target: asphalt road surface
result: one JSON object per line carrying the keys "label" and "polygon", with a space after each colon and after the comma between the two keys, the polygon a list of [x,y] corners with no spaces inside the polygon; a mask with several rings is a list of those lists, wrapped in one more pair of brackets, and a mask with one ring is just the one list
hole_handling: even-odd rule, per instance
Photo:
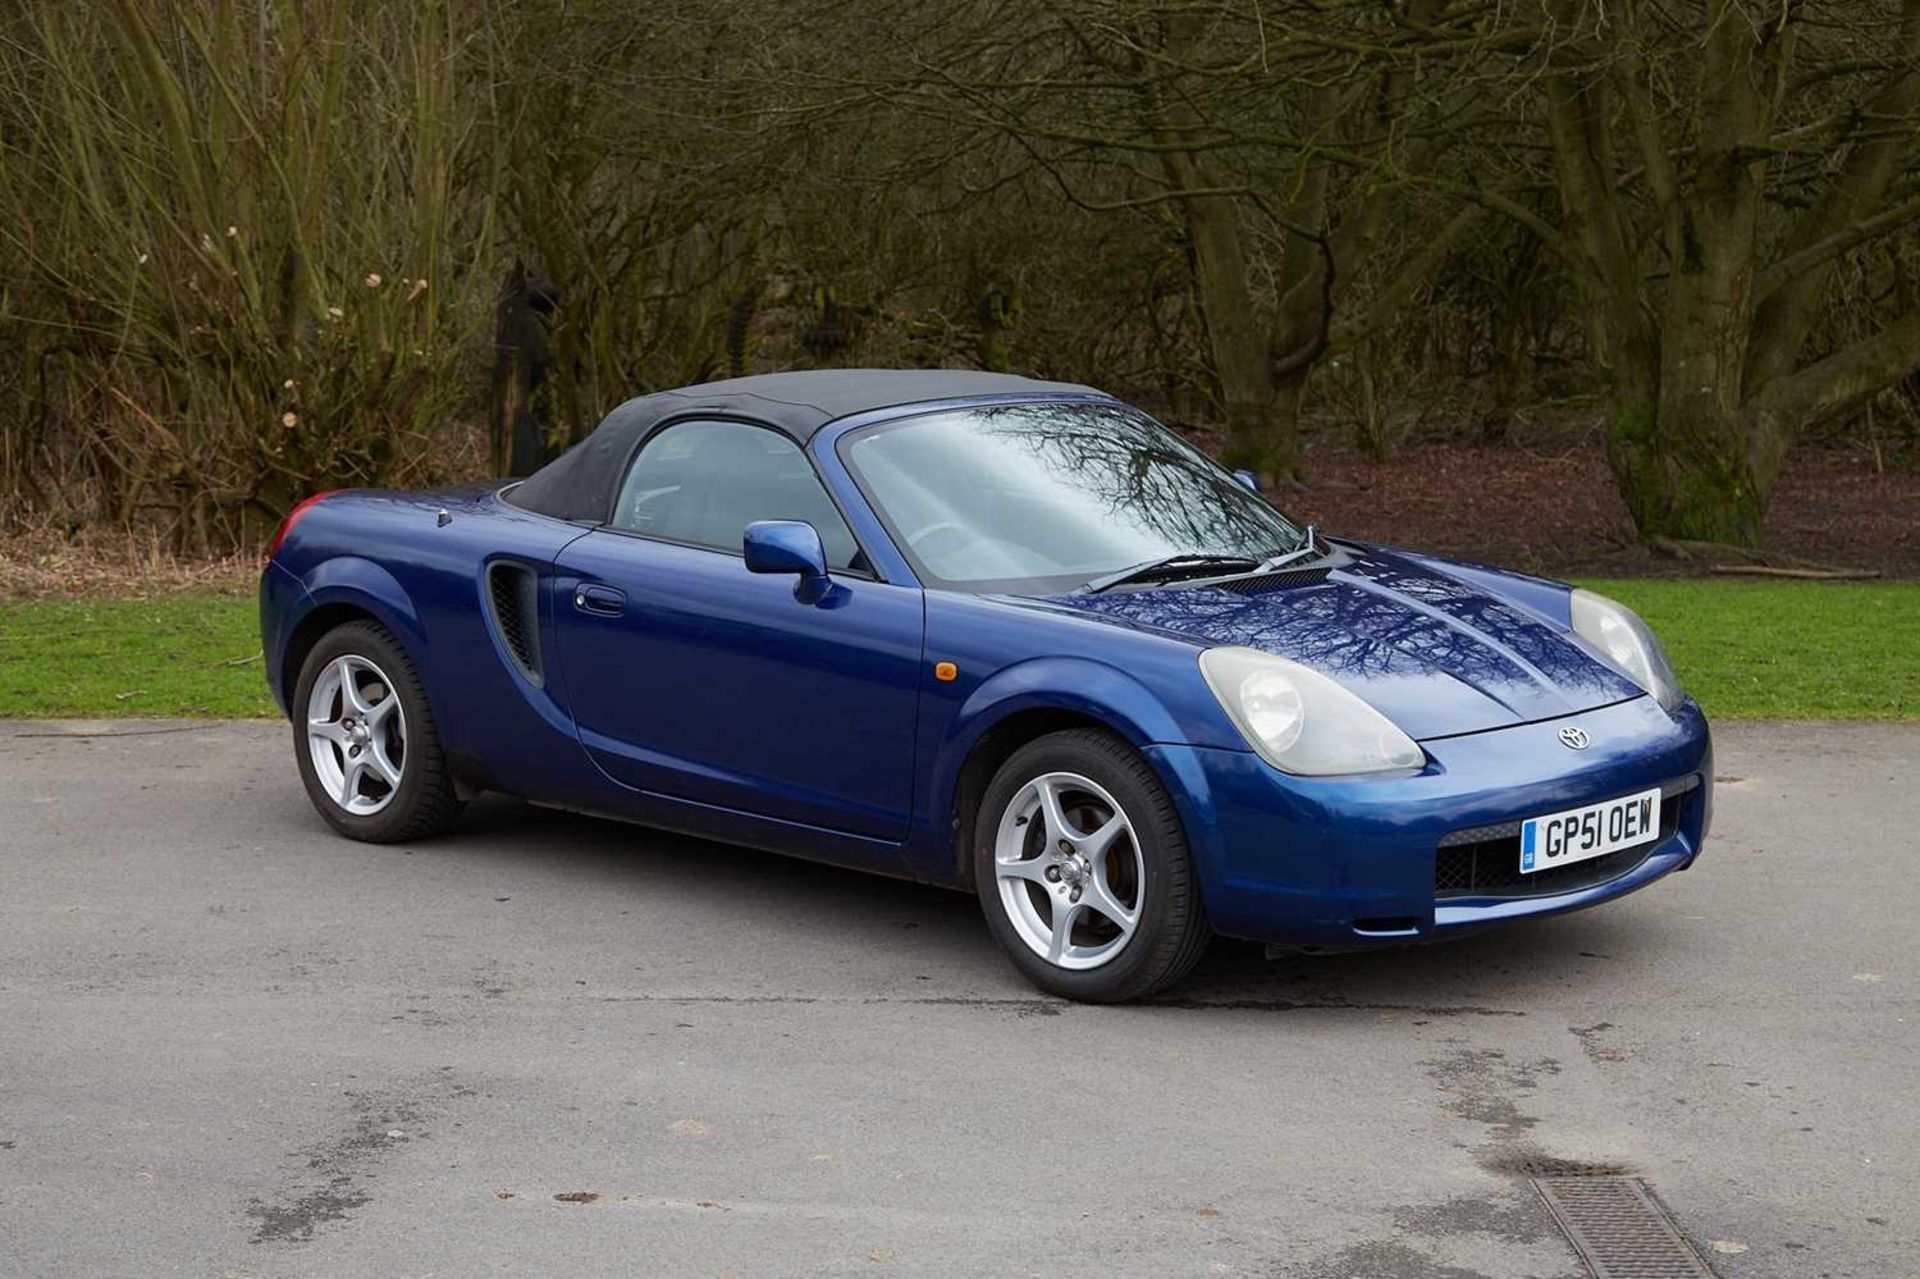
{"label": "asphalt road surface", "polygon": [[403,850],[340,841],[308,809],[281,725],[0,724],[0,1275],[803,1275],[1560,1277],[1584,1272],[1524,1175],[1535,1158],[1618,1164],[1642,1175],[1721,1276],[1905,1276],[1920,1273],[1920,727],[1735,724],[1721,729],[1718,828],[1698,866],[1614,905],[1438,948],[1269,962],[1257,948],[1218,943],[1194,978],[1162,1005],[1092,1009],[1039,997],[998,956],[969,897],[490,800],[474,806],[453,835]]}

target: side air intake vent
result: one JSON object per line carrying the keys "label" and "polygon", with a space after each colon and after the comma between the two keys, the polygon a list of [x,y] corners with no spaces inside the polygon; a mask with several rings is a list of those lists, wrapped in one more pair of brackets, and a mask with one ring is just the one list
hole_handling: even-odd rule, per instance
{"label": "side air intake vent", "polygon": [[523,676],[536,687],[542,687],[544,682],[539,639],[538,586],[535,571],[523,565],[504,561],[489,564],[486,575],[488,600],[493,621],[503,644]]}

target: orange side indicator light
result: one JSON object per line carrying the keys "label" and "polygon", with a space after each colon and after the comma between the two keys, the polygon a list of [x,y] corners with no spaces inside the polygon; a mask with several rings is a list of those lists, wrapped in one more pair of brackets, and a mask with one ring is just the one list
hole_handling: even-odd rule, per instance
{"label": "orange side indicator light", "polygon": [[934,669],[934,675],[937,680],[943,682],[951,682],[957,679],[958,675],[957,667],[953,662],[947,661],[936,662]]}

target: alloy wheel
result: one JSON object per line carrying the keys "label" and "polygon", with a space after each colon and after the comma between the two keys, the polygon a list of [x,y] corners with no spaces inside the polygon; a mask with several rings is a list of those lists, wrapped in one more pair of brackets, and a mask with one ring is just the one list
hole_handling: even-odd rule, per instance
{"label": "alloy wheel", "polygon": [[313,682],[307,704],[307,741],[311,762],[321,787],[338,807],[353,816],[370,816],[384,810],[397,794],[406,766],[406,716],[391,681],[375,663],[360,655],[346,654],[330,662]]}
{"label": "alloy wheel", "polygon": [[1081,774],[1050,771],[1030,780],[1015,793],[1002,814],[996,835],[994,863],[1001,904],[1020,939],[1046,962],[1070,970],[1094,970],[1118,956],[1136,932],[1144,903],[1145,867],[1134,829],[1124,810],[1105,789]]}

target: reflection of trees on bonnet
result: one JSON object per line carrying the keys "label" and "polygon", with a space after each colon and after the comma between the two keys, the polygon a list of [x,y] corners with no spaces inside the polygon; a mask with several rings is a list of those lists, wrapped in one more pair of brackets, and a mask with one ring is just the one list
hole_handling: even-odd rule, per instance
{"label": "reflection of trees on bonnet", "polygon": [[1530,667],[1559,688],[1603,688],[1620,680],[1544,624],[1463,584],[1386,556],[1357,554],[1330,581],[1317,585],[1266,590],[1251,595],[1210,585],[1056,597],[1075,607],[1225,644],[1242,645],[1286,655],[1331,675],[1428,677],[1437,668],[1478,687],[1540,684]]}
{"label": "reflection of trees on bonnet", "polygon": [[1594,689],[1619,684],[1622,678],[1593,659],[1558,631],[1505,602],[1448,577],[1418,567],[1398,558],[1377,555],[1359,558],[1348,570],[1384,589],[1396,592],[1474,628],[1558,685]]}
{"label": "reflection of trees on bonnet", "polygon": [[1002,437],[1028,452],[1049,482],[1069,486],[1095,497],[1117,522],[1151,531],[1173,545],[1194,550],[1243,552],[1250,546],[1277,551],[1291,549],[1301,536],[1292,522],[1223,473],[1169,431],[1129,411],[1089,404],[1021,404],[975,410],[986,433]]}

